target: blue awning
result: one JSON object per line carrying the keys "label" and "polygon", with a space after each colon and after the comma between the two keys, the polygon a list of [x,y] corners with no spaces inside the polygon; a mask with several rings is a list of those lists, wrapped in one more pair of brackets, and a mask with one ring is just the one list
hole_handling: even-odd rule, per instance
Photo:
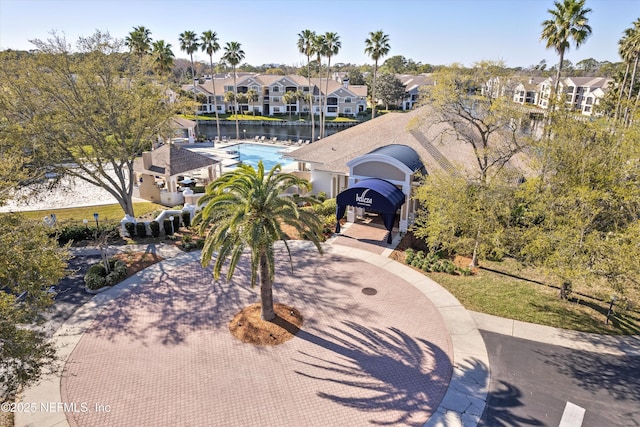
{"label": "blue awning", "polygon": [[347,206],[361,207],[371,211],[381,213],[386,227],[389,232],[388,242],[391,243],[391,233],[395,219],[396,211],[405,203],[405,196],[403,192],[394,185],[382,179],[371,178],[364,180],[358,182],[342,192],[336,197],[337,207],[336,211],[337,219],[336,232],[340,233],[340,226],[339,221],[345,213]]}

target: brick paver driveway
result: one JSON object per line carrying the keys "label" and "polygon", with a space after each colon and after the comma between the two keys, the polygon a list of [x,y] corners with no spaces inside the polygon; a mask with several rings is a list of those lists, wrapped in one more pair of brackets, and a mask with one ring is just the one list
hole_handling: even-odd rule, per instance
{"label": "brick paver driveway", "polygon": [[[301,331],[294,339],[276,347],[257,347],[239,342],[228,333],[228,320],[243,307],[258,300],[258,289],[249,288],[247,264],[241,265],[232,283],[213,281],[210,269],[201,269],[196,254],[180,265],[166,261],[146,270],[131,290],[107,304],[80,341],[66,364],[61,384],[63,402],[85,403],[87,410],[66,413],[71,426],[268,426],[285,425],[308,426],[422,425],[438,406],[448,386],[452,370],[452,346],[448,332],[438,311],[426,297],[403,279],[365,262],[332,254],[320,255],[314,252],[300,250],[293,253],[294,269],[292,274],[285,251],[279,251],[274,300],[297,307],[306,319]],[[366,287],[376,289],[376,295],[366,295],[361,290]]]}

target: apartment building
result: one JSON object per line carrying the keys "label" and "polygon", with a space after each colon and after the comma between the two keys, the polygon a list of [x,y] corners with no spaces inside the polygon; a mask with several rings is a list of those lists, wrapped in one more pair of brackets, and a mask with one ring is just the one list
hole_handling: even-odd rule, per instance
{"label": "apartment building", "polygon": [[[236,81],[238,97],[238,110],[245,113],[253,113],[266,116],[309,113],[311,109],[310,97],[313,97],[313,111],[315,115],[320,115],[320,100],[322,96],[324,113],[329,117],[346,116],[354,116],[365,111],[367,107],[367,87],[363,85],[349,85],[347,80],[341,83],[331,79],[311,78],[311,86],[308,79],[302,76],[294,75],[279,76],[281,75],[254,74],[250,75],[237,76]],[[224,95],[234,91],[234,81],[232,76],[221,78],[205,77],[204,83],[195,83],[196,94],[206,96],[206,102],[201,104],[199,108],[201,113],[214,113],[217,103],[218,113],[232,113],[235,109],[235,102]],[[194,85],[183,85],[183,91],[194,91]],[[291,97],[286,93],[294,93],[298,96]]]}

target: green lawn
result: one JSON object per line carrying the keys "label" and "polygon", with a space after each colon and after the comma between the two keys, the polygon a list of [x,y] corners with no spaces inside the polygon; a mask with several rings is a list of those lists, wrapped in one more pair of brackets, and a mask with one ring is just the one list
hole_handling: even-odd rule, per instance
{"label": "green lawn", "polygon": [[563,301],[558,296],[558,289],[544,283],[544,276],[532,269],[522,267],[514,261],[499,262],[483,262],[483,266],[492,270],[480,269],[472,276],[456,276],[443,273],[427,273],[427,275],[451,292],[467,309],[516,320],[572,330],[595,333],[614,334],[640,334],[640,313],[632,311],[618,312],[606,326],[605,321],[609,303],[586,296],[586,292],[581,295],[574,292],[570,301]]}
{"label": "green lawn", "polygon": [[[93,223],[94,219],[94,213],[99,213],[99,221],[110,222],[118,222],[124,217],[124,213],[119,204],[111,204],[107,205],[102,205],[86,207],[79,207],[60,209],[29,211],[21,212],[25,217],[37,220],[41,220],[45,216],[53,213],[56,215],[58,222],[81,222],[86,219]],[[169,209],[161,205],[149,202],[134,203],[134,210],[136,217],[142,216],[148,213],[161,210]]]}

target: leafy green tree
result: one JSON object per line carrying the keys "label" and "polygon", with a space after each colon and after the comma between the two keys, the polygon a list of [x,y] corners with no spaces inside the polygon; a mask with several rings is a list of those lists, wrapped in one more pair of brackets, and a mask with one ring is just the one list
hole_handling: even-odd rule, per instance
{"label": "leafy green tree", "polygon": [[171,69],[173,65],[174,60],[174,56],[171,44],[167,44],[164,40],[159,40],[154,42],[153,42],[151,54],[152,56],[153,66],[157,73],[161,75],[168,73]]}
{"label": "leafy green tree", "polygon": [[509,246],[507,229],[513,205],[515,186],[501,176],[496,177],[484,185],[469,180],[460,175],[451,175],[444,173],[435,173],[426,177],[425,182],[417,191],[416,198],[424,208],[419,210],[412,230],[416,236],[425,240],[432,251],[442,250],[451,253],[472,254],[471,266],[477,266],[479,258],[501,259]]}
{"label": "leafy green tree", "polygon": [[564,54],[570,47],[572,40],[577,48],[585,42],[592,32],[591,28],[588,24],[587,14],[591,12],[591,8],[585,8],[585,0],[563,0],[554,2],[555,9],[549,9],[548,12],[552,17],[542,22],[543,29],[541,35],[541,40],[546,41],[546,48],[555,50],[559,56],[559,59],[557,68],[554,94],[558,96],[558,88],[560,80],[562,68],[564,64]]}
{"label": "leafy green tree", "polygon": [[[261,295],[261,319],[269,321],[275,318],[273,307],[273,284],[275,277],[275,260],[274,245],[279,239],[283,241],[291,259],[287,238],[282,228],[283,223],[292,227],[312,241],[320,253],[323,253],[320,244],[321,223],[313,213],[299,208],[297,202],[292,197],[282,196],[293,187],[305,192],[310,189],[310,183],[291,174],[281,172],[281,166],[277,165],[265,174],[263,162],[259,162],[257,169],[247,165],[241,165],[236,169],[226,173],[207,187],[205,196],[201,199],[204,208],[196,217],[200,233],[205,234],[205,243],[200,260],[204,266],[209,265],[215,253],[217,254],[214,265],[214,277],[219,278],[223,266],[228,260],[227,280],[231,279],[245,249],[250,249],[251,283],[253,287],[259,279]],[[306,201],[306,197],[301,197],[298,201]]]}
{"label": "leafy green tree", "polygon": [[377,102],[375,91],[375,87],[377,82],[378,60],[387,55],[390,49],[389,39],[388,35],[379,30],[374,32],[369,32],[369,38],[365,40],[365,53],[369,55],[375,62],[373,77],[373,84],[371,97],[372,107],[372,119],[375,118]]}
{"label": "leafy green tree", "polygon": [[84,180],[109,192],[121,206],[125,214],[133,216],[132,194],[134,185],[133,164],[139,153],[150,148],[159,135],[169,135],[169,120],[181,106],[169,104],[166,99],[167,86],[145,70],[131,64],[122,53],[123,41],[112,39],[107,33],[96,32],[93,36],[78,39],[78,52],[71,52],[65,39],[55,34],[46,42],[34,40],[37,51],[21,58],[9,57],[0,63],[0,77],[4,90],[0,92],[0,119],[11,125],[4,127],[5,137],[20,143],[23,150],[30,155],[30,165],[41,166],[38,174],[29,172],[34,179],[42,178],[47,170]]}
{"label": "leafy green tree", "polygon": [[[465,68],[456,64],[441,69],[434,73],[435,86],[426,87],[421,96],[422,102],[431,106],[430,114],[435,123],[443,123],[442,136],[452,137],[469,145],[474,153],[477,167],[468,169],[464,178],[468,183],[468,188],[472,189],[470,202],[461,204],[457,212],[449,210],[437,215],[466,215],[476,226],[462,227],[456,232],[456,242],[472,242],[472,266],[477,265],[478,258],[489,244],[499,232],[492,205],[499,200],[494,194],[498,191],[503,194],[507,194],[505,189],[514,184],[524,173],[511,165],[511,159],[532,143],[521,131],[524,120],[523,112],[512,103],[508,96],[510,92],[505,86],[510,74],[501,62],[484,62],[475,63],[473,68]],[[424,205],[429,214],[434,211],[432,206]],[[451,194],[442,190],[441,194]],[[464,244],[468,251],[470,245]],[[487,221],[494,225],[487,226]],[[441,208],[452,208],[448,205]],[[491,80],[494,84],[489,86]]]}
{"label": "leafy green tree", "polygon": [[583,286],[605,283],[616,293],[640,291],[638,279],[640,271],[640,237],[638,230],[640,210],[640,150],[637,145],[638,126],[625,132],[611,132],[611,122],[604,126],[597,123],[578,121],[567,111],[564,116],[556,118],[552,124],[552,138],[545,148],[546,167],[543,174],[521,186],[518,193],[519,207],[516,218],[521,227],[520,232],[521,244],[518,252],[525,261],[543,267],[561,279],[563,291],[560,296],[566,296],[572,285],[579,284]]}
{"label": "leafy green tree", "polygon": [[234,84],[235,103],[236,135],[236,139],[239,139],[239,127],[237,90],[236,73],[236,68],[239,63],[245,58],[245,52],[241,48],[241,44],[237,42],[227,42],[225,46],[225,52],[222,58],[232,67]]}
{"label": "leafy green tree", "polygon": [[400,55],[395,55],[385,60],[384,64],[381,66],[381,70],[387,73],[394,74],[403,74],[406,70],[407,64],[407,60],[404,56]]}
{"label": "leafy green tree", "polygon": [[218,140],[221,140],[220,123],[218,113],[217,98],[214,77],[215,73],[213,65],[213,54],[217,52],[220,48],[217,33],[209,30],[203,32],[200,38],[200,48],[209,55],[210,61],[210,72],[212,80],[214,104],[214,108],[215,112],[217,133]]}
{"label": "leafy green tree", "polygon": [[363,74],[360,70],[356,68],[351,68],[348,72],[347,76],[349,80],[349,84],[352,85],[364,85],[365,83],[365,79]]}
{"label": "leafy green tree", "polygon": [[[453,133],[456,138],[463,141],[471,146],[476,160],[477,168],[471,178],[485,184],[490,177],[503,169],[512,158],[530,144],[531,140],[522,133],[522,128],[525,122],[525,114],[508,98],[511,72],[505,68],[503,62],[482,61],[477,63],[471,68],[465,68],[458,64],[442,68],[433,74],[436,85],[425,87],[421,94],[422,103],[431,105],[439,121],[449,124],[443,132]],[[491,81],[495,82],[491,87],[487,84]]]}
{"label": "leafy green tree", "polygon": [[392,74],[385,73],[380,75],[377,82],[376,91],[380,100],[385,104],[385,108],[388,110],[390,104],[396,105],[405,97],[405,87],[399,79]]}
{"label": "leafy green tree", "polygon": [[0,215],[0,244],[4,248],[0,253],[0,341],[0,402],[11,401],[22,388],[37,381],[40,376],[55,369],[55,349],[43,331],[35,327],[24,327],[28,325],[38,326],[43,323],[42,313],[53,304],[52,295],[46,291],[63,277],[69,256],[66,248],[59,247],[56,241],[48,235],[49,231],[42,225],[36,224],[17,215]]}
{"label": "leafy green tree", "polygon": [[307,58],[307,71],[308,83],[310,98],[309,96],[311,123],[312,124],[311,131],[311,140],[315,142],[315,115],[313,112],[313,95],[314,91],[311,82],[311,57],[314,53],[314,41],[316,37],[315,32],[308,30],[304,30],[298,34],[297,46],[300,53],[304,54]]}

